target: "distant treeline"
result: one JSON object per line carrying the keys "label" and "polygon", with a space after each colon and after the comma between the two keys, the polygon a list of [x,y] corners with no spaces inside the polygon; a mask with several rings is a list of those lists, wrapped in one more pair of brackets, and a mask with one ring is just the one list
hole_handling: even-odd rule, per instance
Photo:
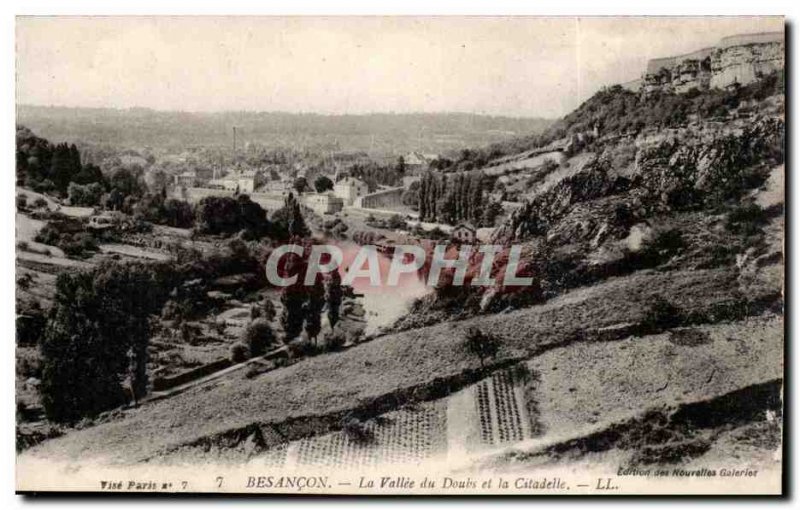
{"label": "distant treeline", "polygon": [[552,121],[538,118],[518,118],[457,113],[439,113],[338,115],[298,114],[278,112],[230,112],[208,113],[169,112],[137,108],[131,109],[75,108],[20,105],[17,110],[17,121],[52,139],[136,147],[146,146],[166,148],[197,146],[232,146],[232,126],[237,126],[240,143],[254,142],[262,144],[300,147],[327,146],[332,150],[336,149],[391,153],[401,153],[417,149],[436,153],[470,146],[479,146],[523,133],[539,132]]}

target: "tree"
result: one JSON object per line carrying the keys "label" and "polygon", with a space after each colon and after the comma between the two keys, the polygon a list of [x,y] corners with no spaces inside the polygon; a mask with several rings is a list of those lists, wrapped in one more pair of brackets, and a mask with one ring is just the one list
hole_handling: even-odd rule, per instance
{"label": "tree", "polygon": [[495,225],[496,219],[504,213],[502,205],[499,202],[491,201],[482,213],[481,224],[486,227],[492,227]]}
{"label": "tree", "polygon": [[297,280],[295,284],[282,288],[280,299],[283,307],[280,318],[280,322],[284,332],[284,340],[287,343],[297,337],[302,331],[305,315],[304,305],[306,300],[306,288],[303,281],[305,276],[306,262],[304,258],[294,254],[290,254],[284,258],[285,264],[282,271],[285,276],[297,275]]}
{"label": "tree", "polygon": [[294,195],[290,193],[285,202],[285,207],[288,213],[287,220],[287,229],[290,236],[295,236],[304,237],[308,236],[310,232],[303,217],[300,205]]}
{"label": "tree", "polygon": [[195,227],[200,233],[217,234],[231,234],[244,230],[249,238],[260,238],[271,231],[271,226],[266,217],[266,211],[258,204],[254,202],[246,195],[239,195],[235,197],[227,197],[211,196],[201,199],[195,210]]}
{"label": "tree", "polygon": [[242,363],[249,358],[249,352],[247,347],[244,343],[238,342],[231,347],[230,359],[234,363]]}
{"label": "tree", "polygon": [[250,323],[246,328],[243,334],[243,342],[248,346],[249,352],[251,357],[260,356],[266,353],[268,348],[275,343],[276,339],[273,331],[267,320],[261,318],[257,318]]}
{"label": "tree", "polygon": [[280,318],[280,322],[284,332],[284,339],[287,343],[297,337],[303,329],[304,313],[303,306],[305,299],[305,293],[300,285],[284,287],[281,293],[280,300],[283,307]]}
{"label": "tree", "polygon": [[111,188],[119,191],[124,197],[131,196],[139,197],[143,194],[145,189],[143,184],[133,172],[125,167],[117,170],[111,176],[109,184]]}
{"label": "tree", "polygon": [[262,309],[263,317],[269,322],[273,321],[276,316],[276,312],[275,307],[273,303],[270,299],[265,297],[264,300]]}
{"label": "tree", "polygon": [[324,175],[321,175],[316,178],[314,182],[314,186],[317,192],[320,193],[333,189],[334,185],[333,181],[328,177]]}
{"label": "tree", "polygon": [[298,194],[302,194],[308,187],[308,183],[305,177],[297,177],[293,183],[293,187],[297,192]]}
{"label": "tree", "polygon": [[106,342],[102,334],[95,306],[97,300],[91,273],[62,273],[57,278],[54,305],[50,315],[41,347],[42,361],[42,379],[40,388],[45,415],[52,421],[63,423],[73,423],[85,416],[92,416],[123,403],[124,395],[119,379],[126,362],[124,344],[116,339]]}
{"label": "tree", "polygon": [[321,276],[318,276],[313,285],[307,288],[307,299],[304,306],[305,324],[305,330],[309,339],[311,339],[316,347],[317,338],[321,330],[321,314],[325,304],[325,291]]}
{"label": "tree", "polygon": [[123,194],[118,190],[114,187],[109,193],[104,196],[104,208],[112,210],[117,211],[121,209],[123,204],[124,198]]}
{"label": "tree", "polygon": [[479,357],[481,368],[484,369],[484,360],[488,358],[494,358],[499,350],[500,345],[500,341],[493,335],[482,332],[479,328],[471,327],[466,331],[466,341],[465,345],[467,352]]}
{"label": "tree", "polygon": [[398,180],[402,180],[402,179],[405,174],[406,168],[405,161],[403,156],[399,156],[395,166],[395,171],[398,177]]}
{"label": "tree", "polygon": [[70,182],[67,191],[68,196],[71,205],[78,206],[94,206],[99,205],[103,192],[103,188],[101,184],[96,182],[86,185],[81,185],[74,182]]}
{"label": "tree", "polygon": [[125,394],[122,385],[123,378],[129,377],[134,400],[145,395],[147,388],[147,351],[150,328],[149,316],[159,312],[167,296],[171,278],[159,268],[142,263],[112,264],[102,264],[92,271],[59,274],[57,279],[54,300],[41,348],[43,371],[41,389],[43,405],[48,418],[57,422],[73,423],[86,416],[95,416],[101,412],[125,403]]}
{"label": "tree", "polygon": [[187,201],[171,198],[164,201],[163,211],[161,217],[161,221],[166,225],[179,228],[189,228],[193,226],[194,222],[194,212],[191,205]]}
{"label": "tree", "polygon": [[327,314],[330,326],[333,329],[338,322],[340,317],[340,307],[342,302],[343,292],[341,284],[341,277],[338,271],[335,270],[327,275],[325,282],[325,300],[327,304]]}
{"label": "tree", "polygon": [[72,181],[79,184],[84,184],[99,183],[103,184],[105,180],[102,172],[99,167],[93,164],[88,164],[83,166],[79,172],[74,177]]}
{"label": "tree", "polygon": [[70,152],[70,147],[65,144],[60,144],[56,146],[52,156],[50,172],[51,177],[58,191],[62,193],[66,193],[68,185],[72,178],[80,171],[80,167],[75,167],[75,160],[74,155]]}

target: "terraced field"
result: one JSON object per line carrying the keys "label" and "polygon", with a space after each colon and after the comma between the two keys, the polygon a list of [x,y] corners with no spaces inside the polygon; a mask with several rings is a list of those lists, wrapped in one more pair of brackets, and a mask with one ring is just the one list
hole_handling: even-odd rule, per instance
{"label": "terraced field", "polygon": [[[358,426],[282,444],[256,456],[255,464],[285,468],[312,467],[339,469],[439,463],[461,468],[499,458],[499,466],[507,466],[507,459],[526,458],[548,448],[607,431],[649,412],[669,413],[683,406],[696,406],[738,392],[752,390],[757,397],[763,385],[773,385],[782,378],[782,319],[772,314],[739,322],[704,326],[690,329],[699,342],[683,342],[687,330],[606,342],[598,342],[561,347],[527,361],[499,371],[447,397],[383,414]],[[768,421],[771,411],[768,403],[754,402],[745,422],[757,426]],[[692,460],[711,448],[694,448],[693,438],[671,431],[678,450],[688,444],[686,460]],[[733,405],[722,410],[743,414]],[[742,419],[739,415],[730,419],[731,423]],[[649,440],[646,435],[639,439],[646,444]],[[713,419],[727,421],[723,415]]]}
{"label": "terraced field", "polygon": [[384,463],[397,464],[418,464],[444,452],[446,430],[445,426],[444,401],[416,409],[406,409],[385,414],[379,419],[368,421],[357,434],[346,430],[335,432],[314,438],[304,439],[290,444],[287,451],[287,464],[298,466],[361,467],[377,466]]}
{"label": "terraced field", "polygon": [[524,379],[515,376],[513,370],[503,370],[447,398],[390,412],[365,422],[356,430],[345,429],[315,437],[307,438],[271,449],[262,455],[265,465],[285,467],[313,466],[317,467],[348,468],[378,466],[386,464],[416,465],[447,456],[460,457],[462,452],[484,452],[498,446],[508,445],[531,437],[532,428],[529,423],[523,398]]}

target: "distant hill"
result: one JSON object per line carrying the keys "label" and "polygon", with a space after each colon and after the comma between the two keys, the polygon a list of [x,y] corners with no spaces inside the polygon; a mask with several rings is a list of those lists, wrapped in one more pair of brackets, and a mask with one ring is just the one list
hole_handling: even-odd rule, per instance
{"label": "distant hill", "polygon": [[237,138],[243,144],[251,142],[271,146],[369,152],[373,154],[401,154],[413,150],[439,153],[503,141],[518,136],[538,133],[551,124],[551,120],[536,118],[516,118],[456,113],[438,113],[339,115],[299,114],[275,112],[239,112],[197,113],[158,111],[138,108],[128,109],[77,108],[18,105],[17,110],[17,123],[27,126],[40,136],[56,141],[108,144],[121,147],[183,148],[190,146],[230,146],[232,142],[232,127],[237,126]]}

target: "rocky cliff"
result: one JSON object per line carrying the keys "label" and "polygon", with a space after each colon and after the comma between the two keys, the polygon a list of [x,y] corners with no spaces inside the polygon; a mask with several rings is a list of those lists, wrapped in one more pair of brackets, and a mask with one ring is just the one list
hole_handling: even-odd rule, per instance
{"label": "rocky cliff", "polygon": [[715,47],[705,48],[689,54],[650,60],[643,77],[641,89],[644,94],[651,94],[657,91],[683,93],[693,89],[724,88],[734,84],[745,85],[771,73],[784,68],[784,32],[779,32],[762,33],[737,35],[724,38]]}

